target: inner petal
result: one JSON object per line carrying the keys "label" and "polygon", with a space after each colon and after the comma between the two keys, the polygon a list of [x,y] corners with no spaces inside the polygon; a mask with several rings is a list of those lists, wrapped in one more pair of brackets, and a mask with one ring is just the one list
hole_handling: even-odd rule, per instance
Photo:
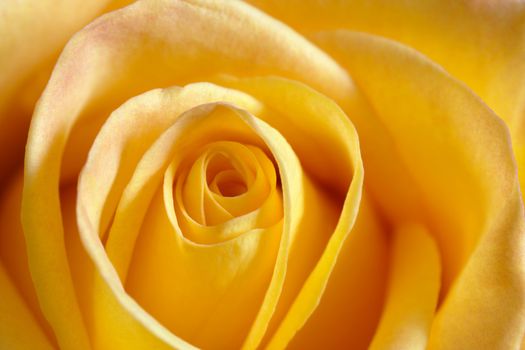
{"label": "inner petal", "polygon": [[276,187],[276,177],[273,163],[264,152],[255,146],[229,141],[219,141],[208,144],[201,150],[196,152],[198,158],[193,162],[194,157],[188,157],[180,167],[175,186],[175,194],[178,211],[200,225],[211,226],[222,224],[235,218],[259,210],[270,195],[271,191]]}
{"label": "inner petal", "polygon": [[215,193],[227,197],[235,197],[241,195],[247,191],[247,186],[244,180],[241,175],[237,171],[233,170],[223,170],[215,176],[211,184],[209,184],[210,189]]}
{"label": "inner petal", "polygon": [[[162,188],[157,191],[149,206],[138,238],[125,288],[142,306],[171,331],[191,343],[204,348],[238,348],[251,327],[262,302],[271,279],[283,231],[283,214],[281,188],[277,183],[273,164],[264,151],[264,145],[256,142],[257,135],[253,135],[253,140],[235,138],[239,154],[228,154],[231,166],[209,170],[206,162],[199,164],[199,160],[213,159],[213,154],[222,154],[210,137],[203,137],[204,147],[198,138],[186,155],[181,148],[173,150],[170,156],[172,161],[165,173]],[[204,190],[221,198],[208,187],[208,183],[223,172],[236,172],[241,177],[243,167],[235,168],[236,160],[253,174],[252,184],[246,193],[237,197],[223,197],[227,199],[247,200],[251,192],[257,188],[256,182],[272,183],[273,187],[262,206],[257,210],[240,217],[235,217],[221,225],[203,225],[191,220],[184,206],[192,189],[187,187],[193,175],[200,174],[200,180],[192,183],[203,186]],[[204,131],[212,128],[214,120],[224,125],[224,118],[215,118],[211,115],[206,117],[195,135],[203,135]],[[264,156],[267,160],[264,166],[260,166],[258,158]],[[234,224],[245,229],[238,231],[227,225]],[[271,175],[270,169],[266,169],[271,163],[273,176],[266,176],[266,172]],[[207,178],[208,171],[215,173],[212,179]],[[185,145],[191,144],[185,140],[179,143]],[[221,155],[216,162],[225,161]],[[248,159],[241,157],[241,153],[247,155]],[[165,137],[172,142],[173,137]]]}

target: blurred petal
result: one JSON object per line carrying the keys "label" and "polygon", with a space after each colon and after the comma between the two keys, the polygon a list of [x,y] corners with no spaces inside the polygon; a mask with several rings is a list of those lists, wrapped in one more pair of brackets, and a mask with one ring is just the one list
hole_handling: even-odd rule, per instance
{"label": "blurred petal", "polygon": [[281,1],[277,0],[247,0],[257,7],[290,25],[300,32],[308,35],[314,32],[347,29],[375,34],[401,42],[418,50],[445,68],[448,72],[468,85],[509,126],[518,164],[521,188],[525,188],[525,3],[519,0],[501,1],[496,2],[480,0],[421,0],[399,1],[377,0],[370,1],[302,0]]}
{"label": "blurred petal", "polygon": [[8,276],[1,261],[0,262],[0,348],[14,350],[34,349],[36,350],[53,349],[53,347],[36,321],[32,313],[23,300]]}
{"label": "blurred petal", "polygon": [[524,123],[525,93],[525,3],[515,0],[500,2],[469,0],[458,1],[450,0],[422,0],[399,1],[377,0],[368,1],[302,0],[281,1],[277,0],[247,0],[269,14],[289,24],[300,32],[308,33],[341,29],[349,29],[387,37],[413,47],[441,65],[454,76],[464,82],[480,96],[493,110],[513,127]]}
{"label": "blurred petal", "polygon": [[[385,136],[392,140],[394,148],[382,158],[394,157],[413,181],[412,186],[418,193],[422,213],[415,213],[413,220],[425,223],[440,248],[443,265],[443,303],[432,329],[431,344],[466,347],[476,343],[496,349],[516,346],[523,333],[525,308],[523,211],[517,180],[517,174],[508,132],[501,120],[468,89],[422,55],[397,43],[370,35],[344,31],[317,35],[317,42],[339,58],[348,70],[369,102],[376,118],[383,126],[382,133],[366,134],[367,121],[349,111],[360,133],[364,150],[372,150],[374,141]],[[388,170],[378,161],[368,164],[367,173],[385,174],[388,180]],[[381,177],[370,175],[377,180],[369,183],[375,199],[382,202],[381,193],[374,189]],[[381,202],[385,211],[394,210],[389,203]]]}
{"label": "blurred petal", "polygon": [[99,14],[108,10],[107,6],[115,7],[122,6],[132,0],[105,0],[81,1],[60,0],[56,1],[21,0],[8,0],[0,2],[0,66],[2,70],[0,77],[0,139],[5,146],[0,148],[0,182],[8,175],[12,168],[21,165],[26,137],[30,119],[36,100],[40,95],[49,77],[57,55],[72,34],[84,26]]}
{"label": "blurred petal", "polygon": [[40,326],[49,337],[53,339],[52,332],[47,322],[42,314],[28,266],[26,247],[20,216],[20,212],[22,199],[23,175],[20,171],[13,178],[5,187],[3,192],[3,196],[0,201],[0,259],[3,263],[4,268],[12,283],[26,304]]}
{"label": "blurred petal", "polygon": [[[0,7],[0,64],[2,71],[0,78],[0,139],[2,143],[0,150],[0,183],[6,188],[6,179],[13,175],[14,169],[21,165],[29,122],[36,101],[45,86],[57,55],[71,35],[85,25],[98,14],[109,9],[108,4],[114,7],[122,6],[129,1],[114,1],[102,0],[86,2],[80,1],[43,1],[20,0],[16,1],[1,1]],[[25,300],[41,326],[49,333],[49,327],[41,313],[27,265],[27,258],[21,224],[19,218],[22,187],[22,180],[14,179],[14,185],[7,191],[2,191],[7,198],[2,215],[3,219],[0,233],[2,244],[2,254],[6,261],[6,269]],[[82,340],[75,345],[82,348]]]}
{"label": "blurred petal", "polygon": [[525,332],[525,286],[524,277],[525,255],[523,251],[525,245],[524,240],[523,207],[518,189],[512,192],[503,210],[493,223],[494,229],[487,232],[480,242],[470,261],[443,304],[432,326],[429,349],[446,349],[454,347],[464,348],[474,346],[475,348],[504,349],[518,348]]}
{"label": "blurred petal", "polygon": [[438,250],[435,244],[424,228],[416,226],[407,226],[397,229],[394,235],[391,249],[388,291],[384,308],[380,323],[370,347],[371,350],[388,349],[426,349],[431,326],[438,300],[440,279],[440,262]]}

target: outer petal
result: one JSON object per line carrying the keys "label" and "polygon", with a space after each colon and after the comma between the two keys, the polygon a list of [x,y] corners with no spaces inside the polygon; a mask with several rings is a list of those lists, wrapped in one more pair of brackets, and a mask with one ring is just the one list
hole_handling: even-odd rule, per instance
{"label": "outer petal", "polygon": [[502,117],[513,127],[523,123],[525,104],[525,2],[515,0],[498,2],[470,0],[420,0],[398,1],[379,0],[365,1],[313,0],[293,0],[289,1],[269,0],[248,0],[268,13],[284,21],[301,32],[308,33],[323,30],[349,29],[371,33],[399,41],[418,50],[437,62],[453,75],[463,81],[479,95],[498,115]]}
{"label": "outer petal", "polygon": [[0,260],[0,299],[2,300],[0,304],[0,348],[5,349],[21,350],[26,349],[43,349],[41,350],[53,349],[53,347],[34,318],[32,313],[11,281],[5,270],[3,265]]}
{"label": "outer petal", "polygon": [[13,167],[21,164],[25,141],[31,115],[36,101],[43,89],[48,78],[57,55],[72,34],[84,26],[98,14],[110,8],[124,5],[132,0],[104,0],[82,1],[61,0],[55,1],[21,0],[8,0],[0,2],[0,65],[1,69],[0,80],[0,139],[2,143],[0,150],[0,181],[6,177]]}
{"label": "outer petal", "polygon": [[[21,0],[9,1],[0,1],[0,163],[0,195],[2,199],[2,223],[0,227],[0,256],[4,259],[6,273],[12,277],[12,282],[16,290],[28,305],[28,309],[32,312],[38,323],[50,335],[50,329],[41,313],[27,265],[27,256],[25,250],[25,244],[19,217],[20,210],[22,181],[19,181],[17,168],[21,166],[30,118],[36,101],[45,86],[59,52],[73,33],[83,27],[98,14],[123,5],[131,0],[55,1]],[[30,335],[18,340],[22,342],[32,340]],[[17,346],[13,343],[9,346]]]}
{"label": "outer petal", "polygon": [[392,239],[389,283],[386,301],[380,323],[370,347],[371,350],[382,349],[426,349],[433,317],[438,301],[440,278],[440,263],[439,254],[435,243],[424,228],[409,225],[396,230]]}
{"label": "outer petal", "polygon": [[51,342],[55,345],[55,340],[50,328],[41,312],[38,300],[28,266],[26,248],[20,216],[23,182],[23,175],[21,170],[5,187],[3,196],[0,201],[0,259],[7,275],[19,296],[20,299],[24,302],[39,326],[49,338]]}
{"label": "outer petal", "polygon": [[525,2],[518,0],[501,1],[469,0],[420,0],[400,1],[378,0],[367,1],[311,0],[293,0],[289,1],[271,0],[247,0],[259,8],[289,24],[300,32],[307,34],[322,30],[348,29],[370,33],[390,38],[410,46],[425,54],[438,63],[454,76],[464,82],[508,124],[517,157],[521,187],[525,187]]}
{"label": "outer petal", "polygon": [[[412,218],[421,222],[426,222],[440,249],[443,263],[443,300],[432,329],[430,345],[437,348],[467,348],[475,344],[486,348],[503,349],[517,347],[522,336],[525,323],[525,279],[523,211],[509,136],[501,120],[469,90],[423,56],[399,44],[369,35],[343,31],[318,35],[318,42],[338,57],[347,68],[370,103],[374,113],[369,115],[382,125],[374,134],[367,133],[369,122],[358,115],[354,115],[354,120],[362,138],[366,165],[368,152],[374,152],[373,144],[378,137],[391,138],[394,148],[382,157],[394,157],[404,167],[405,175],[413,179],[413,188],[419,196],[412,201],[420,204],[422,211],[413,213]],[[389,175],[388,163],[377,162],[377,154],[368,164],[368,172],[375,180],[369,183],[372,190],[381,181],[377,174]],[[381,197],[381,192],[375,192],[375,197],[382,205],[387,213],[396,209]]]}

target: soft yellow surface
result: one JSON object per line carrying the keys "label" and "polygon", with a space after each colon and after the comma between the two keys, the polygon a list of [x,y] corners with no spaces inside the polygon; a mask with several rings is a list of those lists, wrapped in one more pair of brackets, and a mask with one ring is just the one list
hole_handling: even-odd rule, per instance
{"label": "soft yellow surface", "polygon": [[252,4],[269,14],[283,21],[309,38],[315,37],[319,31],[331,32],[339,30],[350,30],[368,33],[392,39],[415,49],[427,56],[469,87],[501,118],[505,121],[509,128],[518,167],[521,187],[525,185],[525,2],[519,0],[499,1],[473,0],[416,0],[400,1],[380,0],[358,1],[322,0],[247,0]]}
{"label": "soft yellow surface", "polygon": [[3,264],[0,264],[0,348],[17,350],[30,349],[40,350],[49,349],[53,349],[51,344],[34,318],[31,312],[12,283],[4,268]]}
{"label": "soft yellow surface", "polygon": [[[0,209],[0,348],[122,349],[267,348],[348,348],[517,349],[525,332],[525,231],[522,199],[513,151],[522,165],[523,59],[523,5],[517,1],[498,6],[483,1],[461,2],[252,1],[299,30],[295,31],[242,1],[143,0],[99,18],[70,38],[49,79],[53,57],[71,34],[97,14],[124,5],[127,1],[57,2],[52,6],[21,1],[12,6],[0,4],[0,64],[6,71],[0,78],[0,180],[2,187]],[[19,155],[29,112],[47,81],[31,122],[23,172],[11,170]]]}
{"label": "soft yellow surface", "polygon": [[251,3],[303,33],[309,35],[314,32],[347,29],[378,35],[395,40],[414,48],[432,59],[471,88],[499,115],[512,125],[522,124],[525,99],[525,89],[522,82],[525,75],[525,4],[521,1],[499,1],[469,0],[465,1],[445,0],[423,0],[394,1],[384,0],[357,1],[323,0],[247,0]]}
{"label": "soft yellow surface", "polygon": [[43,1],[18,0],[14,1],[1,1],[0,6],[0,63],[1,70],[0,79],[0,139],[6,147],[0,147],[0,182],[8,177],[12,168],[21,166],[23,157],[27,133],[34,106],[46,84],[58,55],[71,36],[102,13],[131,2],[130,0],[93,0],[89,1],[75,0],[60,0],[50,3]]}
{"label": "soft yellow surface", "polygon": [[[375,208],[371,204],[368,196],[363,196],[355,226],[351,233],[345,241],[335,266],[319,304],[302,329],[300,329],[289,345],[290,349],[321,348],[327,348],[331,349],[346,348],[356,349],[367,348],[375,332],[383,306],[385,288],[388,277],[388,237]],[[298,247],[304,250],[307,244]]]}
{"label": "soft yellow surface", "polygon": [[27,258],[26,246],[20,217],[21,201],[23,186],[23,175],[21,172],[14,176],[12,180],[6,184],[0,203],[0,260],[2,261],[4,268],[14,287],[27,305],[33,316],[46,335],[52,340],[54,338],[51,330],[40,310],[39,303],[30,273]]}
{"label": "soft yellow surface", "polygon": [[400,228],[393,234],[391,246],[389,266],[389,278],[385,303],[382,316],[370,347],[371,350],[386,349],[426,349],[433,317],[437,304],[440,285],[440,260],[438,251],[435,244],[424,228],[411,225],[407,225]]}
{"label": "soft yellow surface", "polygon": [[[523,334],[525,323],[524,302],[525,295],[523,209],[516,168],[507,129],[502,121],[468,89],[426,58],[415,51],[389,40],[366,34],[344,31],[316,35],[316,41],[335,56],[349,70],[373,111],[372,117],[382,125],[372,134],[367,134],[369,122],[356,115],[355,124],[360,134],[370,188],[378,202],[390,213],[394,213],[396,204],[388,194],[379,190],[385,189],[384,182],[393,180],[392,175],[411,179],[410,187],[399,189],[415,192],[415,197],[405,199],[419,210],[405,214],[407,218],[424,223],[436,241],[441,252],[443,283],[441,294],[443,302],[432,325],[430,346],[437,348],[459,347],[467,348],[475,344],[501,349],[516,347]],[[395,157],[396,163],[403,165],[403,172],[390,172],[387,162],[382,162],[372,144],[379,136],[392,139],[392,147],[383,157]],[[393,220],[404,219],[400,215]]]}

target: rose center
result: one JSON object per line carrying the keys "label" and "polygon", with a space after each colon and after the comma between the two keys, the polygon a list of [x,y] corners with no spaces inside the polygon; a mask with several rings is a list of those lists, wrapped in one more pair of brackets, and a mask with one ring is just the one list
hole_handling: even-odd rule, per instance
{"label": "rose center", "polygon": [[243,179],[240,176],[240,174],[234,171],[222,171],[215,177],[212,184],[210,184],[210,187],[216,187],[219,193],[217,193],[227,197],[233,197],[238,196],[246,192],[247,190],[246,184],[245,184]]}
{"label": "rose center", "polygon": [[236,231],[241,229],[246,230],[267,222],[274,224],[276,220],[282,216],[280,189],[278,185],[274,164],[265,152],[256,146],[230,141],[218,141],[206,145],[193,156],[182,163],[175,181],[175,205],[178,215],[186,216],[190,221],[203,226],[213,226],[225,224],[229,221]]}
{"label": "rose center", "polygon": [[212,152],[208,157],[206,173],[207,183],[211,191],[221,196],[228,197],[234,197],[244,194],[248,189],[247,176],[246,172],[251,172],[250,170],[246,169],[245,164],[239,164],[238,159],[232,158],[230,154],[225,154],[220,151],[216,152],[218,153]]}

